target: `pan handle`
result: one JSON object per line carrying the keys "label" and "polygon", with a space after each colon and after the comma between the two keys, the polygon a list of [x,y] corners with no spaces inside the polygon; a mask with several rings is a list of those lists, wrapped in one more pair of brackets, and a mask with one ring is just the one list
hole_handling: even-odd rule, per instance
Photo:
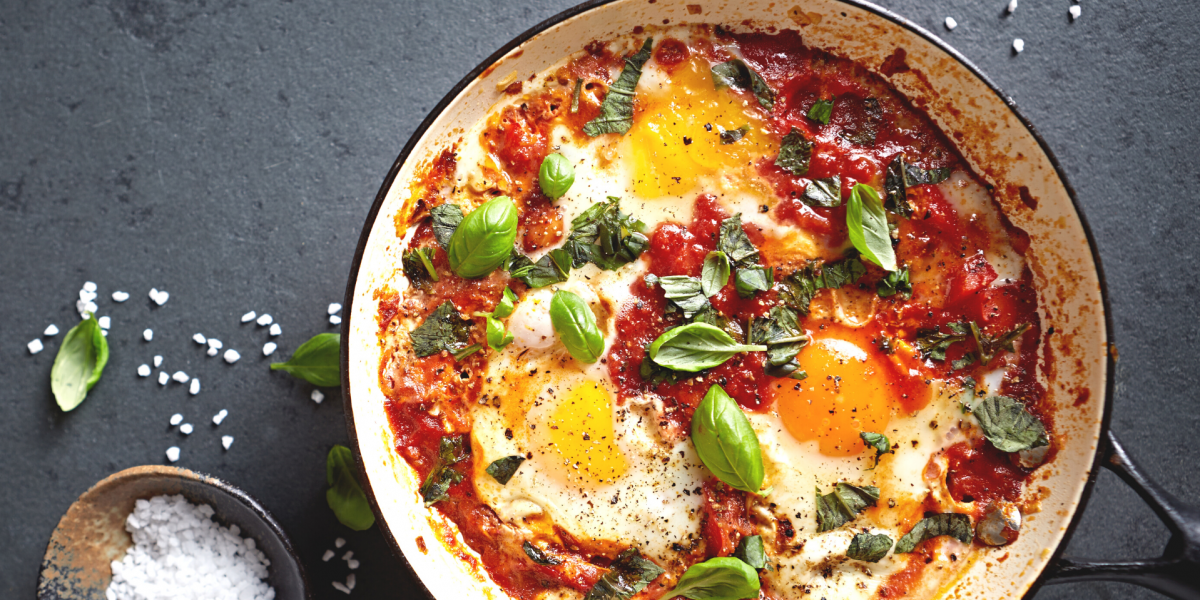
{"label": "pan handle", "polygon": [[1132,460],[1111,430],[1106,435],[1105,459],[1101,463],[1117,475],[1144,500],[1169,530],[1171,536],[1161,557],[1120,562],[1061,559],[1049,569],[1046,584],[1067,583],[1104,580],[1130,583],[1148,588],[1178,600],[1200,600],[1200,509],[1184,504],[1145,476]]}

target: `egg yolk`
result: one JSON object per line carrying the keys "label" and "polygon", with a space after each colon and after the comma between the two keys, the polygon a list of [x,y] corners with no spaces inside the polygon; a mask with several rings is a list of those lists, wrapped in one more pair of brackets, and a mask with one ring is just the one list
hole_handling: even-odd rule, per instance
{"label": "egg yolk", "polygon": [[[732,93],[728,88],[716,89],[707,61],[693,59],[681,65],[672,73],[670,85],[660,89],[638,90],[642,109],[629,133],[634,169],[633,191],[640,197],[647,198],[684,194],[693,189],[702,177],[747,167],[753,158],[766,152],[770,143],[763,130],[764,122],[758,115],[756,100]],[[740,139],[731,143],[722,143],[721,132],[735,130],[748,125],[749,131]]]}
{"label": "egg yolk", "polygon": [[821,453],[827,456],[851,456],[867,449],[860,436],[861,432],[884,432],[893,412],[891,365],[868,350],[871,345],[857,331],[839,327],[831,327],[819,333],[824,336],[813,340],[796,357],[809,378],[793,383],[780,380],[776,389],[776,408],[785,426],[794,438],[802,442],[816,440]]}
{"label": "egg yolk", "polygon": [[611,483],[625,473],[628,465],[616,445],[612,417],[611,393],[597,382],[584,382],[574,386],[552,410],[547,421],[539,424],[536,432],[540,434],[542,445],[551,462],[550,471],[566,483]]}

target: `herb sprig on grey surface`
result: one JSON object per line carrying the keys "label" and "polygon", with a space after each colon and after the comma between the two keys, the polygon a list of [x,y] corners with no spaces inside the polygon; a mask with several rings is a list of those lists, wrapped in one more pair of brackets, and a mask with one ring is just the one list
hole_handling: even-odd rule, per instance
{"label": "herb sprig on grey surface", "polygon": [[653,38],[647,38],[639,51],[625,59],[625,65],[618,77],[609,87],[606,95],[600,107],[600,114],[594,119],[583,126],[584,134],[593,137],[608,133],[625,134],[633,125],[633,103],[636,87],[645,64],[651,56]]}
{"label": "herb sprig on grey surface", "polygon": [[287,362],[270,364],[271,370],[282,370],[298,378],[320,387],[337,387],[341,385],[340,374],[340,334],[332,333],[323,333],[315,336],[301,345]]}
{"label": "herb sprig on grey surface", "polygon": [[762,487],[765,475],[760,446],[756,433],[739,405],[718,385],[712,385],[696,409],[691,424],[692,441],[703,464],[724,483],[736,489],[757,494]]}
{"label": "herb sprig on grey surface", "polygon": [[51,388],[58,406],[65,412],[73,410],[83,402],[87,394],[100,379],[109,357],[109,348],[103,332],[96,319],[91,313],[87,313],[82,321],[73,327],[64,337],[51,370]]}
{"label": "herb sprig on grey surface", "polygon": [[327,455],[326,471],[328,488],[326,492],[327,503],[341,523],[354,530],[361,531],[368,529],[374,524],[375,518],[365,494],[357,478],[354,458],[352,453],[346,446],[334,445]]}

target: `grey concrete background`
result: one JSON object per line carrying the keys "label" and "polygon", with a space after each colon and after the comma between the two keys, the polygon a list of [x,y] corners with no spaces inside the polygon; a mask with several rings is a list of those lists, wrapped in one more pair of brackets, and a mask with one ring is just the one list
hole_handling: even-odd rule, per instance
{"label": "grey concrete background", "polygon": [[[517,34],[572,4],[570,0],[523,2],[484,0],[330,2],[217,0],[10,0],[0,7],[0,402],[0,597],[32,599],[44,544],[61,514],[92,482],[127,466],[163,462],[167,446],[182,447],[181,465],[222,476],[260,499],[288,530],[305,562],[318,598],[341,598],[329,583],[349,572],[339,559],[324,564],[318,557],[341,535],[361,561],[355,598],[415,597],[416,587],[376,530],[353,534],[337,523],[324,503],[324,455],[331,444],[347,442],[339,393],[317,406],[308,399],[310,386],[268,370],[260,351],[267,332],[237,320],[247,310],[272,313],[281,324],[280,356],[328,326],[324,307],[341,299],[356,240],[374,194],[399,150],[428,110],[479,61]],[[1200,497],[1200,449],[1196,448],[1199,330],[1194,314],[1200,222],[1192,190],[1200,181],[1197,104],[1200,87],[1199,3],[1082,0],[1083,18],[1070,24],[1067,0],[1025,0],[1013,17],[1003,17],[1005,1],[883,0],[882,4],[928,28],[963,52],[1014,97],[1060,159],[1090,220],[1107,270],[1119,355],[1113,425],[1151,476],[1182,498]],[[53,403],[47,378],[61,335],[34,357],[24,347],[52,322],[64,331],[75,323],[74,298],[86,279],[99,283],[101,313],[112,316],[112,357],[103,379],[80,408],[64,416]],[[1069,550],[1073,554],[1115,558],[1155,555],[1165,543],[1165,529],[1115,477],[1105,473]],[[1038,598],[1153,598],[1153,593],[1113,583],[1045,588]],[[155,354],[164,355],[166,371],[183,370],[203,380],[199,396],[134,375]],[[207,357],[189,338],[198,331],[221,339],[245,357],[233,367]],[[198,428],[189,438],[167,427],[167,419],[179,411]],[[172,293],[166,306],[152,307],[146,295],[152,286]],[[116,288],[133,294],[119,306],[107,299]],[[216,429],[208,419],[222,407],[231,415]],[[1027,41],[1023,55],[1010,52],[1013,37]],[[223,433],[237,438],[228,453],[219,446]],[[946,15],[959,20],[953,33],[940,25]],[[140,340],[145,327],[156,330],[153,343]]]}

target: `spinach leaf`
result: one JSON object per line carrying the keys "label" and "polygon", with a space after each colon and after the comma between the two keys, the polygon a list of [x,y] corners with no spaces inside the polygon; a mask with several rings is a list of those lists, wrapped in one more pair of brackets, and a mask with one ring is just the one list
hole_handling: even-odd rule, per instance
{"label": "spinach leaf", "polygon": [[859,183],[854,186],[847,204],[847,218],[848,235],[855,248],[861,253],[862,257],[878,265],[888,271],[897,271],[897,266],[887,219],[880,198],[874,189],[868,185]]}
{"label": "spinach leaf", "polygon": [[834,289],[856,282],[865,272],[865,268],[858,258],[849,258],[841,261],[826,263],[814,260],[809,262],[804,268],[795,271],[780,281],[780,296],[786,305],[802,315],[808,314],[811,301],[819,289]]}
{"label": "spinach leaf", "polygon": [[806,188],[800,199],[809,206],[831,208],[842,205],[840,176],[836,175],[830,178],[812,180]]}
{"label": "spinach leaf", "polygon": [[633,102],[636,86],[641,75],[643,66],[651,56],[653,38],[647,38],[639,51],[635,54],[625,59],[625,65],[618,77],[609,87],[608,91],[600,107],[600,113],[595,119],[584,125],[583,130],[586,135],[593,137],[608,133],[625,134],[633,125]]}
{"label": "spinach leaf", "polygon": [[409,333],[414,353],[418,357],[428,357],[444,350],[452,353],[456,353],[468,347],[473,322],[462,317],[454,306],[452,302],[447,300],[432,313],[417,327]]}
{"label": "spinach leaf", "polygon": [[340,334],[330,333],[323,333],[315,336],[301,345],[287,362],[270,364],[271,370],[281,370],[319,387],[337,387],[341,386],[340,373]]}
{"label": "spinach leaf", "polygon": [[577,269],[590,262],[605,270],[615,270],[637,259],[648,246],[649,240],[643,233],[645,227],[642,222],[620,211],[619,198],[609,197],[607,201],[594,204],[572,221],[572,232],[563,247],[572,257],[572,265]]}
{"label": "spinach leaf", "polygon": [[703,464],[720,480],[733,488],[757,494],[762,487],[764,478],[764,469],[759,441],[753,428],[739,405],[718,385],[712,385],[696,409],[691,424],[692,441]]}
{"label": "spinach leaf", "polygon": [[959,322],[946,324],[951,333],[942,333],[939,328],[917,330],[916,346],[925,358],[941,361],[945,360],[946,351],[952,344],[965,341],[970,334],[968,324]]}
{"label": "spinach leaf", "polygon": [[690,318],[698,311],[709,304],[702,290],[702,283],[699,278],[687,276],[667,276],[659,278],[649,274],[645,280],[648,286],[656,283],[663,289],[666,299],[670,301],[682,311],[685,318]]}
{"label": "spinach leaf", "polygon": [[752,267],[743,267],[738,269],[735,276],[735,287],[739,296],[743,298],[749,298],[759,291],[765,291],[770,290],[773,284],[773,268],[767,267],[754,266]]}
{"label": "spinach leaf", "polygon": [[453,234],[464,218],[464,213],[458,205],[447,202],[432,208],[430,212],[432,219],[432,229],[438,243],[444,250],[448,250]]}
{"label": "spinach leaf", "polygon": [[583,78],[577,78],[575,84],[569,111],[572,115],[578,113],[579,107],[579,103],[583,82]]}
{"label": "spinach leaf", "polygon": [[858,145],[873,146],[877,138],[878,127],[882,122],[882,110],[877,98],[867,98],[862,101],[862,109],[864,113],[864,119],[856,123],[853,128],[844,130],[839,134],[846,140]]}
{"label": "spinach leaf", "polygon": [[818,532],[823,532],[835,529],[855,519],[865,508],[875,505],[879,497],[879,489],[873,486],[856,486],[839,481],[834,492],[824,495],[817,489],[816,504],[817,510]]}
{"label": "spinach leaf", "polygon": [[[505,324],[491,315],[485,315],[486,319],[486,335],[488,346],[494,350],[500,350],[513,342],[515,338],[513,334],[505,329]],[[456,361],[461,359],[456,356]]]}
{"label": "spinach leaf", "polygon": [[846,555],[851,559],[874,563],[884,558],[893,546],[894,542],[887,534],[858,533],[852,539]]}
{"label": "spinach leaf", "polygon": [[1004,396],[991,396],[972,406],[972,412],[978,421],[985,436],[998,450],[1010,453],[1048,445],[1047,433],[1043,424],[1017,400]]}
{"label": "spinach leaf", "polygon": [[611,565],[609,569],[586,594],[584,600],[628,600],[661,575],[665,571],[652,561],[643,557],[636,548],[629,548],[618,555]]}
{"label": "spinach leaf", "polygon": [[805,176],[809,170],[813,148],[813,143],[804,136],[803,132],[793,126],[789,133],[782,138],[781,146],[775,161],[776,165],[796,176]]}
{"label": "spinach leaf", "polygon": [[746,598],[757,598],[761,584],[754,568],[739,559],[730,557],[716,557],[693,565],[681,576],[676,586],[660,599],[665,600],[680,596],[696,600],[738,600]]}
{"label": "spinach leaf", "polygon": [[749,535],[741,538],[734,552],[733,556],[755,569],[762,569],[766,567],[766,555],[763,541],[761,535]]}
{"label": "spinach leaf", "polygon": [[82,321],[73,327],[65,336],[57,354],[51,372],[51,389],[61,410],[71,411],[83,402],[87,394],[99,380],[109,357],[109,348],[105,337],[95,318],[91,313],[87,313]]}
{"label": "spinach leaf", "polygon": [[499,196],[481,205],[464,218],[452,235],[447,252],[451,269],[462,278],[476,278],[485,276],[505,263],[511,255],[517,232],[517,210],[512,200],[506,196]]}
{"label": "spinach leaf", "polygon": [[564,195],[572,185],[575,179],[573,165],[566,157],[558,153],[551,153],[544,158],[539,169],[539,184],[543,194],[552,199],[557,199]]}
{"label": "spinach leaf", "polygon": [[595,363],[603,353],[605,346],[604,338],[597,324],[593,311],[581,297],[569,291],[559,290],[553,295],[549,312],[553,328],[572,356],[581,363]]}
{"label": "spinach leaf", "polygon": [[327,484],[326,498],[328,506],[332,509],[339,522],[353,530],[360,531],[368,529],[374,524],[375,518],[365,494],[357,478],[353,455],[347,447],[335,444],[328,453],[326,466]]}
{"label": "spinach leaf", "polygon": [[724,87],[728,87],[752,92],[760,104],[770,112],[773,108],[775,100],[775,93],[760,75],[740,59],[733,59],[713,66],[711,70],[715,88],[720,89]]}
{"label": "spinach leaf", "polygon": [[532,289],[540,288],[567,281],[573,264],[573,258],[568,250],[561,247],[548,252],[535,263],[523,255],[515,255],[509,268],[511,276],[521,281]]}
{"label": "spinach leaf", "polygon": [[889,439],[885,435],[871,432],[860,432],[860,437],[867,446],[875,450],[875,457],[876,461],[875,466],[877,466],[879,459],[883,454],[892,453]]}
{"label": "spinach leaf", "polygon": [[523,541],[522,548],[526,555],[537,564],[541,565],[550,566],[561,564],[561,560],[550,555],[533,545],[528,541]]}
{"label": "spinach leaf", "polygon": [[720,236],[718,241],[717,250],[723,252],[734,267],[739,268],[751,266],[758,264],[759,251],[750,240],[743,227],[740,213],[722,221],[720,228]]}
{"label": "spinach leaf", "polygon": [[745,124],[738,128],[727,130],[722,129],[719,133],[719,136],[721,144],[726,145],[735,143],[743,138],[750,130],[749,124]]}
{"label": "spinach leaf", "polygon": [[501,458],[494,461],[486,468],[486,472],[502,485],[506,485],[515,474],[521,464],[525,461],[525,457],[518,455],[514,455]]}
{"label": "spinach leaf", "polygon": [[796,311],[783,306],[773,306],[767,317],[755,318],[751,320],[747,341],[752,344],[765,344],[767,348],[766,374],[776,377],[791,377],[795,379],[803,379],[808,375],[799,368],[796,356],[808,342],[807,335],[799,325]]}
{"label": "spinach leaf", "polygon": [[492,316],[498,319],[508,318],[514,311],[517,298],[514,292],[510,288],[505,287],[500,300],[492,312]]}
{"label": "spinach leaf", "polygon": [[667,330],[650,345],[648,352],[650,359],[661,366],[678,371],[696,372],[720,365],[737,353],[768,350],[765,345],[740,345],[727,333],[721,329],[704,323],[691,323]]}
{"label": "spinach leaf", "polygon": [[470,444],[465,441],[465,436],[459,435],[442,436],[439,445],[439,454],[437,462],[419,489],[426,506],[431,505],[447,498],[450,486],[463,481],[464,475],[452,467],[468,458],[470,454]]}
{"label": "spinach leaf", "polygon": [[727,285],[730,275],[731,266],[727,255],[721,251],[713,251],[708,253],[703,264],[701,277],[702,289],[704,297],[712,297]]}
{"label": "spinach leaf", "polygon": [[964,543],[970,543],[973,534],[969,515],[953,513],[943,513],[927,517],[918,522],[909,533],[905,534],[895,545],[895,554],[911,553],[920,542],[944,535],[953,537]]}
{"label": "spinach leaf", "polygon": [[986,366],[999,350],[1003,349],[1009,352],[1015,352],[1014,342],[1024,334],[1031,326],[1028,322],[1017,326],[1012,330],[998,337],[993,337],[983,333],[975,322],[970,322],[971,329],[979,350],[979,359],[981,364]]}
{"label": "spinach leaf", "polygon": [[405,252],[402,256],[402,268],[405,275],[414,287],[420,289],[428,289],[431,284],[439,280],[436,270],[432,262],[434,248],[424,247]]}
{"label": "spinach leaf", "polygon": [[829,99],[820,99],[816,101],[808,111],[807,116],[809,119],[820,123],[826,125],[830,122],[834,101],[834,97]]}
{"label": "spinach leaf", "polygon": [[899,294],[902,299],[907,300],[911,298],[913,290],[910,280],[909,269],[906,266],[899,271],[891,271],[882,279],[877,284],[877,292],[880,297],[887,297]]}

